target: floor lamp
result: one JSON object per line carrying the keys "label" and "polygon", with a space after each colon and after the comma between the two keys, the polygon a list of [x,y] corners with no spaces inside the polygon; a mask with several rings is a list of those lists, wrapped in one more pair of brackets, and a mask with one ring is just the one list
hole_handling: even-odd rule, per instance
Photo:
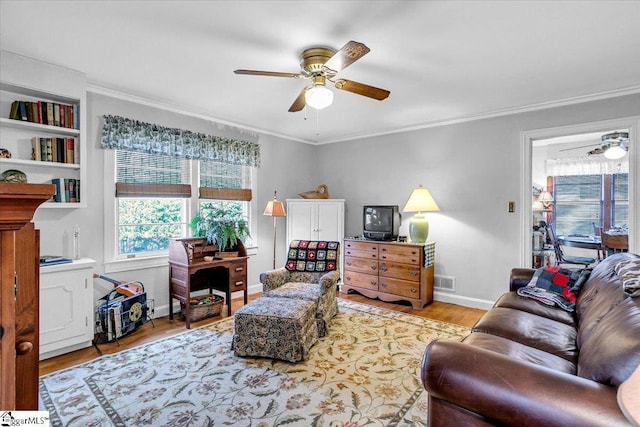
{"label": "floor lamp", "polygon": [[277,191],[274,191],[274,196],[273,200],[269,201],[264,211],[264,215],[273,217],[273,269],[275,269],[276,264],[276,221],[277,217],[285,217],[286,215],[285,208],[283,202],[277,200]]}

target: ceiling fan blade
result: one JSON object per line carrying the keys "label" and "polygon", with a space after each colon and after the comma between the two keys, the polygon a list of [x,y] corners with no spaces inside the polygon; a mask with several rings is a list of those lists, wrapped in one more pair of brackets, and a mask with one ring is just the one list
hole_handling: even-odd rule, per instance
{"label": "ceiling fan blade", "polygon": [[235,74],[253,75],[262,76],[283,77],[294,78],[305,78],[305,76],[301,74],[297,73],[277,72],[266,71],[250,70],[239,69],[234,71]]}
{"label": "ceiling fan blade", "polygon": [[334,75],[362,57],[367,54],[370,50],[366,45],[355,41],[349,41],[324,64],[322,68],[325,73],[332,74]]}
{"label": "ceiling fan blade", "polygon": [[378,100],[382,100],[386,99],[390,95],[390,91],[364,84],[348,80],[343,79],[339,79],[334,82],[336,88],[375,99]]}
{"label": "ceiling fan blade", "polygon": [[593,147],[599,144],[596,144],[592,143],[592,144],[585,145],[569,148],[561,149],[557,151],[563,152],[564,151],[568,151],[592,147]]}
{"label": "ceiling fan blade", "polygon": [[288,111],[291,112],[295,112],[300,111],[304,108],[306,104],[305,97],[306,91],[311,87],[309,86],[305,87],[305,89],[304,87],[298,96],[290,107]]}

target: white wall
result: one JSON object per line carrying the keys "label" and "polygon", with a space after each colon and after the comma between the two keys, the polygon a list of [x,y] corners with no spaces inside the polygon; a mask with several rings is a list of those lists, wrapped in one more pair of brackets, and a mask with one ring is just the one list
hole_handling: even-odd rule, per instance
{"label": "white wall", "polygon": [[[521,265],[519,212],[521,206],[520,133],[524,131],[638,115],[640,111],[640,94],[617,98],[419,130],[353,141],[319,146],[319,180],[328,185],[332,196],[346,199],[346,235],[358,235],[362,232],[361,206],[369,203],[396,204],[402,209],[412,189],[421,184],[430,190],[442,211],[427,214],[430,224],[429,240],[436,241],[436,274],[456,277],[456,293],[436,293],[436,299],[486,308],[501,294],[507,290],[510,269]],[[404,214],[401,232],[406,235],[410,214]],[[507,202],[516,201],[516,213],[507,213]]]}

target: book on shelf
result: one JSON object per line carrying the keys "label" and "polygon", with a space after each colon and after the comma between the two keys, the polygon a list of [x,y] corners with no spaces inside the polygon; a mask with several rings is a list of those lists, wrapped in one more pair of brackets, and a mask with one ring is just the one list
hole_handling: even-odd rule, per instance
{"label": "book on shelf", "polygon": [[18,115],[19,111],[19,100],[18,102],[17,100],[12,102],[10,112],[9,118],[12,119],[19,119]]}
{"label": "book on shelf", "polygon": [[55,178],[51,180],[55,187],[55,192],[53,198],[53,202],[64,203],[76,203],[80,202],[80,180],[71,178]]}
{"label": "book on shelf", "polygon": [[45,101],[40,100],[36,101],[23,101],[17,100],[12,102],[10,111],[9,118],[15,120],[19,120],[72,129],[79,129],[77,118],[79,109],[77,104],[71,105]]}

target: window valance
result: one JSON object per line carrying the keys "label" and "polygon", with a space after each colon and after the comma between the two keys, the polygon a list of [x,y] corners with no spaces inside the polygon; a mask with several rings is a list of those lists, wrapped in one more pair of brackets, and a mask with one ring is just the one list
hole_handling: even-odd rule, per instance
{"label": "window valance", "polygon": [[548,159],[546,163],[546,173],[550,176],[590,175],[616,174],[629,172],[629,164],[627,160],[613,160],[597,157],[591,158],[572,158]]}
{"label": "window valance", "polygon": [[188,159],[196,159],[204,161],[212,161],[230,164],[256,167],[260,166],[260,146],[256,143],[226,138],[157,125],[117,116],[105,115],[101,138],[101,148],[142,152]]}

